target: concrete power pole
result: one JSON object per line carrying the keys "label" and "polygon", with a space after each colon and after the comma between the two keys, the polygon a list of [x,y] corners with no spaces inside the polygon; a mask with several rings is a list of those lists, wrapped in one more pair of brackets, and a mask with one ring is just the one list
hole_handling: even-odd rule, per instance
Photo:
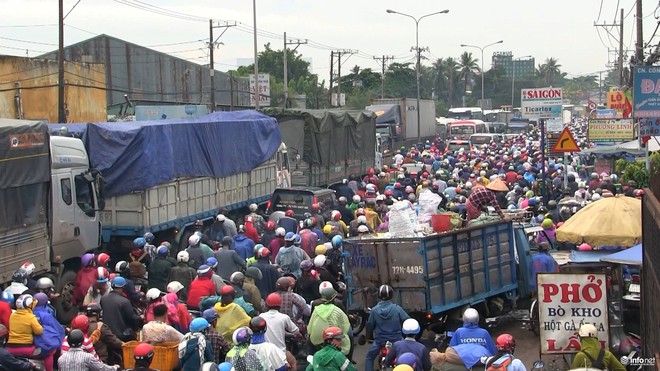
{"label": "concrete power pole", "polygon": [[58,123],[67,123],[65,99],[64,76],[64,17],[63,0],[59,0],[59,32],[58,55]]}
{"label": "concrete power pole", "polygon": [[335,51],[335,55],[337,55],[337,106],[341,108],[341,85],[340,87],[341,81],[341,66],[342,64],[341,59],[342,55],[346,55],[347,54],[351,55],[356,53],[356,51],[352,50],[338,50],[340,51]]}
{"label": "concrete power pole", "polygon": [[[211,112],[215,111],[216,105],[215,92],[216,94],[214,71],[214,51],[218,45],[218,41],[220,38],[227,30],[230,27],[236,26],[236,23],[230,24],[228,22],[224,22],[215,26],[211,18],[209,21],[209,36],[210,36],[208,45],[209,49],[210,65],[209,63],[210,83],[211,89],[210,94],[210,98]],[[221,34],[215,39],[213,32],[214,28],[224,28]],[[233,96],[231,99],[233,103]]]}
{"label": "concrete power pole", "polygon": [[284,69],[283,73],[284,79],[284,108],[289,108],[288,85],[288,58],[287,45],[297,45],[293,50],[294,52],[301,44],[306,44],[309,42],[306,40],[303,41],[299,40],[291,41],[287,41],[286,32],[284,32],[284,38],[283,61],[283,65]]}
{"label": "concrete power pole", "polygon": [[637,63],[639,64],[643,63],[644,58],[643,45],[643,23],[642,4],[642,0],[636,0],[636,38],[637,36],[636,43],[636,55]]}
{"label": "concrete power pole", "polygon": [[384,85],[385,77],[386,65],[387,61],[392,60],[395,58],[392,56],[387,56],[383,55],[383,56],[379,58],[374,56],[373,59],[376,60],[381,61],[382,70],[381,79],[381,99],[385,98],[384,97]]}
{"label": "concrete power pole", "polygon": [[334,71],[333,73],[334,67],[334,51],[331,51],[330,66],[329,89],[328,87],[329,93],[329,105],[332,106],[332,97],[333,81]]}
{"label": "concrete power pole", "polygon": [[624,78],[623,63],[623,56],[624,52],[623,48],[624,20],[624,10],[623,7],[620,11],[620,27],[619,50],[618,67],[619,75],[619,87],[623,87]]}

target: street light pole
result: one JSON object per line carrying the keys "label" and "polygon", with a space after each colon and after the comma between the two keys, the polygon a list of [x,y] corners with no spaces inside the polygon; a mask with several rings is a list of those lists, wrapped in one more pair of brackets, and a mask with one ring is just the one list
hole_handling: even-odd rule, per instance
{"label": "street light pole", "polygon": [[525,56],[514,58],[512,60],[512,76],[511,105],[512,113],[513,111],[514,106],[515,78],[515,61],[520,60],[526,58],[531,58],[531,55],[527,55],[529,56]]}
{"label": "street light pole", "polygon": [[483,67],[484,51],[487,47],[503,43],[503,40],[499,40],[499,41],[486,45],[482,47],[473,45],[463,44],[459,45],[462,47],[466,47],[479,49],[481,52],[481,102],[480,106],[482,113],[483,116],[484,114],[484,78],[484,71]]}
{"label": "street light pole", "polygon": [[416,59],[416,85],[417,95],[416,100],[417,122],[417,142],[420,143],[421,141],[421,123],[420,100],[420,84],[421,54],[419,46],[419,23],[422,19],[433,15],[440,14],[445,14],[449,12],[448,9],[424,15],[418,18],[410,15],[389,9],[387,9],[386,12],[392,14],[397,14],[405,16],[410,18],[414,20],[416,29],[416,42],[415,49],[417,54]]}

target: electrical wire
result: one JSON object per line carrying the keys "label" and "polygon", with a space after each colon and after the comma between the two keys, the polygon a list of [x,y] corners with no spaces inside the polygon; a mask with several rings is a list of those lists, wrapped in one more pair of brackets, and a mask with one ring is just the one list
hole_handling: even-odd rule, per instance
{"label": "electrical wire", "polygon": [[18,42],[22,42],[24,43],[40,45],[53,46],[57,46],[57,44],[49,43],[38,42],[34,41],[26,40],[16,39],[5,37],[0,37],[0,39]]}
{"label": "electrical wire", "polygon": [[171,46],[188,44],[198,42],[202,42],[206,39],[199,39],[195,40],[180,42],[171,43],[154,45],[149,45],[146,47],[151,48],[162,47]]}
{"label": "electrical wire", "polygon": [[0,28],[22,28],[41,27],[47,27],[58,26],[58,24],[34,24],[30,25],[0,25]]}

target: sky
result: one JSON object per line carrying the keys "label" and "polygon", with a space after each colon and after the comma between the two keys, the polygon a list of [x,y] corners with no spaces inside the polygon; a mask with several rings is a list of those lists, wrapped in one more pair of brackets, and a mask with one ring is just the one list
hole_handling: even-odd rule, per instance
{"label": "sky", "polygon": [[[290,41],[307,40],[307,44],[300,45],[297,50],[306,59],[311,58],[313,70],[322,79],[329,79],[331,50],[351,50],[355,52],[342,57],[342,75],[356,65],[380,71],[381,65],[374,57],[393,56],[398,63],[414,62],[415,22],[412,18],[385,12],[390,9],[416,17],[448,9],[449,13],[429,16],[419,21],[419,46],[428,47],[423,64],[429,65],[438,58],[457,57],[464,51],[473,52],[474,57],[481,59],[481,52],[475,48],[461,48],[461,44],[482,46],[502,40],[502,44],[487,47],[484,52],[484,63],[487,70],[493,52],[510,51],[515,57],[534,56],[537,65],[551,57],[556,59],[569,77],[583,76],[607,70],[608,62],[615,62],[618,45],[620,9],[624,9],[624,48],[628,57],[633,54],[636,37],[634,0],[557,0],[553,2],[534,0],[476,0],[454,1],[410,0],[405,2],[390,0],[257,0],[258,51],[268,42],[274,50],[282,50],[284,31]],[[253,8],[250,0],[64,0],[65,24],[65,46],[99,35],[106,34],[202,64],[208,64],[209,18],[237,26],[213,30],[220,43],[214,53],[216,70],[226,71],[237,68],[238,61],[250,61],[253,56]],[[58,41],[58,8],[56,0],[0,0],[0,54],[34,57],[55,49]],[[660,31],[650,42],[660,16],[659,3],[654,0],[643,0],[643,18],[644,42],[652,46],[660,42]],[[595,22],[606,27],[594,27]]]}

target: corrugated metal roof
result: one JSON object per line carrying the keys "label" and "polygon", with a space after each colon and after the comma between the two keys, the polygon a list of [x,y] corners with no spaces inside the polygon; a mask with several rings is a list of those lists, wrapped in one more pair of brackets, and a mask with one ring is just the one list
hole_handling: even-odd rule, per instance
{"label": "corrugated metal roof", "polygon": [[[128,94],[131,100],[173,104],[184,103],[210,104],[211,80],[209,69],[201,65],[161,52],[103,34],[65,47],[65,60],[104,64],[106,71],[108,107],[125,103],[124,94]],[[233,88],[233,106],[248,106],[250,102],[249,92],[249,78],[234,77],[231,85],[229,75],[223,72],[214,70],[216,97],[216,104],[220,106],[231,106],[230,95]],[[57,59],[57,50],[40,56],[42,58]]]}

